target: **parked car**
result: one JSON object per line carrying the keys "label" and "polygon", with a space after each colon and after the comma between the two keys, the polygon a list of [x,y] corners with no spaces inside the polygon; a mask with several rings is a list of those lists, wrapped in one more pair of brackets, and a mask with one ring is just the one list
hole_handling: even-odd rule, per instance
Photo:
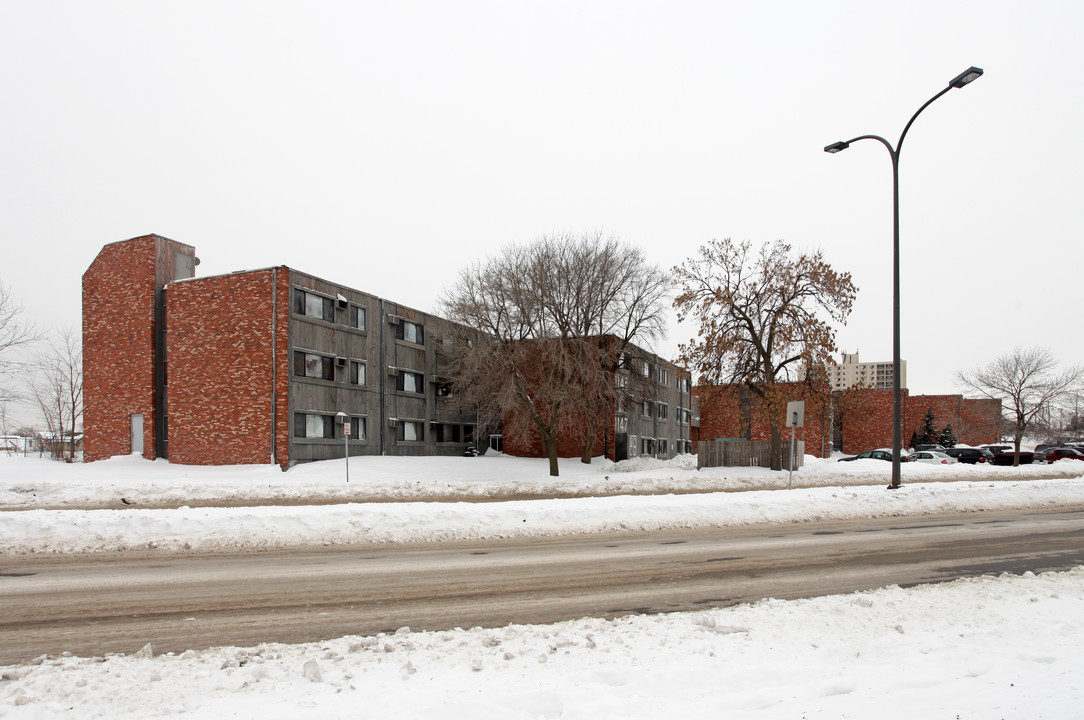
{"label": "parked car", "polygon": [[[998,446],[998,450],[994,451],[993,464],[998,465],[1013,465],[1015,458],[1014,448],[1011,446]],[[1019,454],[1019,464],[1032,464],[1035,460],[1035,454],[1028,451],[1021,450]]]}
{"label": "parked car", "polygon": [[956,464],[959,460],[943,452],[931,450],[922,450],[910,454],[904,459],[908,462],[918,462],[928,464]]}
{"label": "parked car", "polygon": [[1084,460],[1084,453],[1074,448],[1062,447],[1049,448],[1046,452],[1046,460],[1050,463],[1063,459],[1067,459]]}
{"label": "parked car", "polygon": [[913,451],[931,451],[944,452],[945,447],[939,444],[917,444],[913,449]]}
{"label": "parked car", "polygon": [[982,448],[964,447],[955,447],[944,450],[946,454],[957,459],[960,463],[970,464],[991,463],[994,457],[992,453]]}
{"label": "parked car", "polygon": [[[892,450],[879,449],[877,450],[864,451],[854,456],[840,458],[839,461],[852,461],[862,459],[874,459],[892,461]],[[903,459],[902,452],[901,454],[901,462]]]}

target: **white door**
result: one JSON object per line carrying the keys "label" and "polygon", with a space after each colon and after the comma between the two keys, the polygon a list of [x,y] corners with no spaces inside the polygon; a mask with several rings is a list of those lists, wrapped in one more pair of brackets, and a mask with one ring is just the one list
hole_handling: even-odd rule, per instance
{"label": "white door", "polygon": [[132,454],[142,454],[144,449],[143,440],[143,414],[130,414],[131,434],[131,450]]}

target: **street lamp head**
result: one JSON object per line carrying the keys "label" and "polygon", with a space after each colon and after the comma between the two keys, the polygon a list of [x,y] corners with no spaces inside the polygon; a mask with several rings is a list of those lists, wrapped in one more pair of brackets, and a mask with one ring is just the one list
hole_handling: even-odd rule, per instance
{"label": "street lamp head", "polygon": [[832,154],[837,153],[849,147],[849,142],[839,141],[824,147],[824,151]]}
{"label": "street lamp head", "polygon": [[955,88],[961,88],[983,75],[984,70],[973,66],[954,78],[950,83],[950,87]]}

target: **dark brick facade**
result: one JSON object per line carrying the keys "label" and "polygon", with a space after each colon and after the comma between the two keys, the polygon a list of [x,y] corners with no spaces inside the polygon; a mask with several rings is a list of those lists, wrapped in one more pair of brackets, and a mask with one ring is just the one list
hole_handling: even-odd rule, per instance
{"label": "dark brick facade", "polygon": [[[928,408],[933,410],[937,429],[951,423],[960,444],[975,445],[997,442],[999,438],[1001,403],[996,400],[975,400],[956,395],[911,395],[903,389],[901,397],[903,415],[902,442],[905,447],[909,444],[912,432],[920,426]],[[835,416],[834,430],[842,439],[841,452],[852,454],[871,449],[892,447],[893,397],[891,390],[853,389],[832,393],[832,412]],[[734,386],[696,387],[700,400],[700,430],[695,439],[735,438],[741,437],[753,440],[770,440],[770,433],[763,404],[747,397]],[[828,408],[803,394],[799,384],[785,386],[784,397],[788,400],[806,400],[805,427],[797,429],[796,438],[805,441],[805,453],[821,458],[831,451]],[[790,431],[784,430],[787,439]]]}
{"label": "dark brick facade", "polygon": [[285,467],[289,462],[288,414],[289,352],[289,269],[281,267],[174,283],[168,287],[166,320],[169,354],[167,379],[169,416],[169,460],[184,464],[253,464],[275,462]]}
{"label": "dark brick facade", "polygon": [[[741,438],[758,441],[771,441],[771,433],[766,403],[736,386],[699,386],[693,391],[699,396],[700,412],[700,426],[693,439],[713,440],[719,438]],[[830,452],[829,433],[830,427],[827,407],[802,383],[786,383],[781,385],[781,402],[774,411],[782,439],[789,443],[791,430],[785,426],[786,403],[792,401],[805,401],[804,424],[795,430],[795,441],[805,441],[805,454],[821,457]]]}
{"label": "dark brick facade", "polygon": [[189,260],[183,275],[194,262],[194,248],[157,235],[149,235],[104,246],[83,277],[83,343],[85,460],[92,461],[132,452],[131,428],[133,415],[143,416],[143,456],[149,459],[156,457],[157,426],[161,399],[157,392],[156,374],[160,371],[161,339],[156,332],[162,312],[162,287],[178,275],[178,255]]}

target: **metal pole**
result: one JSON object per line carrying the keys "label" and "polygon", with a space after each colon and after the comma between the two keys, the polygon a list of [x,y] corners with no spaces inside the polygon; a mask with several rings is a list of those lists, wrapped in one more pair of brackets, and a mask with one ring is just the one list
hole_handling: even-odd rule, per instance
{"label": "metal pole", "polygon": [[899,157],[905,137],[917,117],[931,104],[951,89],[963,87],[981,76],[983,72],[980,68],[971,67],[950,81],[947,86],[924,103],[911,117],[905,126],[895,147],[882,137],[874,135],[862,135],[847,141],[836,142],[825,147],[825,152],[837,153],[849,147],[851,143],[865,139],[872,139],[881,142],[890,153],[893,173],[893,417],[892,478],[888,489],[898,489],[901,485],[900,471],[902,444],[902,415],[900,325],[900,280],[899,205]]}
{"label": "metal pole", "polygon": [[788,486],[788,490],[792,489],[792,482],[793,464],[795,452],[795,426],[797,421],[796,419],[797,415],[795,412],[795,420],[791,427],[791,437],[789,459]]}
{"label": "metal pole", "polygon": [[889,489],[898,489],[901,483],[902,416],[901,411],[901,334],[900,311],[900,239],[899,216],[899,147],[891,153],[893,172],[893,225],[894,229],[893,246],[893,424],[892,447],[892,471]]}

